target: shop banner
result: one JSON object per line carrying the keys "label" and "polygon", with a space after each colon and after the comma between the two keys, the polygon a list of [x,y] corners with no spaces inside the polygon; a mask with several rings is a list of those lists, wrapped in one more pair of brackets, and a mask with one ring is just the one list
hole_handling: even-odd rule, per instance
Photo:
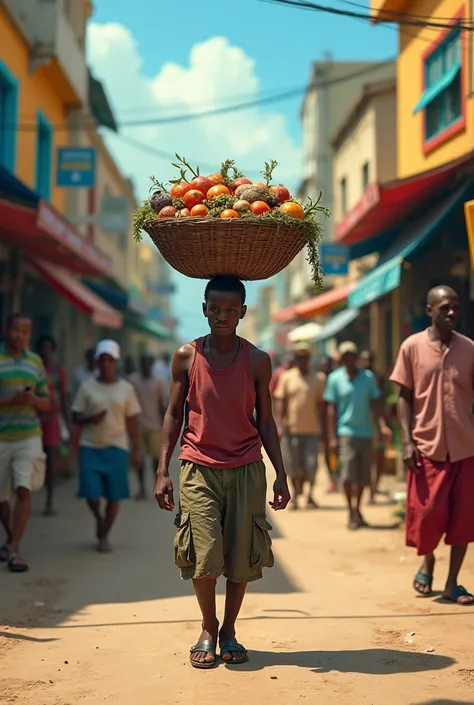
{"label": "shop banner", "polygon": [[467,234],[469,246],[471,265],[471,270],[474,271],[474,200],[465,203],[464,205],[465,215]]}

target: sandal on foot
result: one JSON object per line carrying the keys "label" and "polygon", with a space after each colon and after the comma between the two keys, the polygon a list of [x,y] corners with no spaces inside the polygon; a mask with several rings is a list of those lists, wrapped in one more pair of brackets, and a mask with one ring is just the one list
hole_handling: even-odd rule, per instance
{"label": "sandal on foot", "polygon": [[5,543],[4,545],[0,547],[0,562],[7,562],[10,554],[9,546]]}
{"label": "sandal on foot", "polygon": [[8,568],[12,573],[21,573],[29,571],[29,567],[25,561],[21,557],[16,554],[11,554],[7,562]]}
{"label": "sandal on foot", "polygon": [[[223,662],[228,665],[238,665],[244,663],[248,661],[248,653],[244,646],[240,644],[234,640],[227,640],[222,643],[220,650],[220,656]],[[233,653],[241,654],[242,658],[238,659],[232,658],[228,660],[223,658],[223,654],[228,654],[232,656]]]}
{"label": "sandal on foot", "polygon": [[[474,595],[466,590],[461,584],[453,588],[449,594],[443,593],[443,599],[447,600],[456,604],[463,606],[470,606],[474,604]],[[459,602],[459,597],[465,597],[472,599],[468,602]]]}
{"label": "sandal on foot", "polygon": [[[433,575],[420,570],[415,576],[413,583],[413,587],[416,592],[422,596],[427,597],[431,595],[432,591]],[[417,585],[418,584],[429,588],[429,591],[427,592],[422,591]]]}
{"label": "sandal on foot", "polygon": [[208,669],[212,668],[216,666],[216,645],[212,641],[208,640],[202,640],[190,648],[190,653],[191,655],[195,653],[202,653],[209,654],[213,655],[214,659],[213,661],[196,661],[191,658],[190,659],[191,666],[195,668],[202,669]]}

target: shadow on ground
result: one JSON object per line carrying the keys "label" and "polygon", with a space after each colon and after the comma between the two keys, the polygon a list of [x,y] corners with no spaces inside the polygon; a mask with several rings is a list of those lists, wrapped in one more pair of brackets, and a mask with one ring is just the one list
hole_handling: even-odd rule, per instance
{"label": "shadow on ground", "polygon": [[[174,516],[159,510],[154,500],[123,503],[112,538],[115,553],[108,555],[98,554],[95,548],[94,523],[84,502],[75,498],[76,482],[72,480],[60,486],[58,493],[59,516],[47,519],[41,515],[43,497],[35,495],[33,499],[33,512],[22,549],[25,557],[30,562],[30,573],[12,575],[0,563],[0,624],[34,627],[44,625],[53,615],[56,625],[90,605],[139,602],[193,595],[192,581],[182,581],[173,559]],[[282,594],[301,592],[300,588],[277,562],[265,580],[252,583],[248,592]],[[225,580],[219,580],[218,592],[222,594],[225,590]],[[276,530],[272,532],[274,539],[281,538]]]}
{"label": "shadow on ground", "polygon": [[257,671],[270,667],[289,666],[305,668],[319,674],[333,672],[376,675],[391,675],[403,673],[417,673],[440,670],[451,666],[456,662],[453,658],[440,655],[422,654],[391,649],[375,648],[374,649],[329,651],[275,652],[265,651],[250,651],[250,661],[240,666],[238,670]]}

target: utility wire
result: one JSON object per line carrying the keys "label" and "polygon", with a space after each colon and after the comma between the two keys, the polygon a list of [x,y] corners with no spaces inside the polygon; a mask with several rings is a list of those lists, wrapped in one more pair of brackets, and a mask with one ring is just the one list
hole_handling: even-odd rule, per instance
{"label": "utility wire", "polygon": [[[387,12],[393,17],[421,19],[426,20],[426,19],[430,20],[435,19],[436,21],[440,21],[453,22],[453,17],[444,17],[429,15],[421,15],[413,13],[403,12],[394,10],[388,11],[379,10],[378,12]],[[339,3],[347,5],[367,9],[367,6],[361,3],[356,2],[349,0],[337,0]],[[393,19],[392,22],[398,22],[398,19]],[[471,19],[466,21],[470,23]]]}
{"label": "utility wire", "polygon": [[[306,85],[279,94],[246,102],[200,112],[188,113],[182,113],[167,117],[127,121],[119,122],[119,128],[129,128],[181,123],[247,110],[252,108],[288,100],[303,94],[307,91],[308,86]],[[368,75],[396,59],[396,55],[385,60],[372,63],[362,68],[330,80],[318,82],[317,87],[324,88],[345,82],[364,75]],[[52,129],[73,132],[88,129],[95,129],[95,123],[91,120],[87,120],[81,125],[74,126],[62,125],[52,125]],[[14,130],[37,130],[37,123],[17,123],[16,125],[0,124],[3,129],[8,128]]]}
{"label": "utility wire", "polygon": [[[346,17],[371,21],[375,19],[371,13],[365,13],[339,9],[311,2],[308,0],[260,0],[260,2],[265,2],[273,4],[307,10],[311,10]],[[403,17],[395,17],[388,11],[380,11],[385,14],[383,21],[418,27],[429,27],[447,29],[451,29],[454,27],[453,23],[437,22],[430,19],[427,21],[415,18],[413,19],[406,15]],[[474,22],[459,21],[454,25],[462,31],[474,32]]]}

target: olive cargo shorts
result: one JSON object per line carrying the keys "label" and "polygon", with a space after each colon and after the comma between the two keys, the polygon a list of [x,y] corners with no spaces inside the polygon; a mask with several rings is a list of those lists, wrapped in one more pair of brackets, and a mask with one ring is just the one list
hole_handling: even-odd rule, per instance
{"label": "olive cargo shorts", "polygon": [[194,579],[206,577],[218,577],[222,574],[232,582],[241,583],[251,582],[262,578],[262,568],[272,567],[274,562],[269,532],[272,528],[266,519],[266,474],[263,462],[256,462],[233,469],[214,470],[189,462],[182,462],[180,474],[180,508],[175,523],[178,529],[174,541],[175,564],[181,569],[181,579]]}

